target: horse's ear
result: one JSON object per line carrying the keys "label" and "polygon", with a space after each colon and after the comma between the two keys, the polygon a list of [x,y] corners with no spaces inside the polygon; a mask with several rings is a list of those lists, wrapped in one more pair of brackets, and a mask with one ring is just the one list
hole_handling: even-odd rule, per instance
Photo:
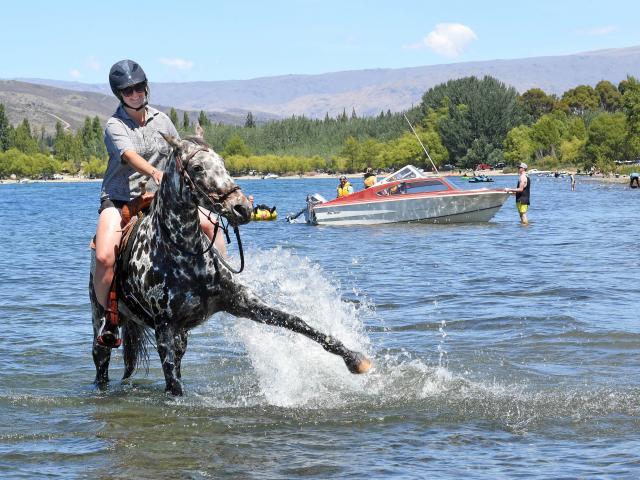
{"label": "horse's ear", "polygon": [[160,133],[161,135],[167,142],[172,148],[177,149],[181,147],[180,143],[177,139],[177,138],[171,135],[165,134],[161,132]]}
{"label": "horse's ear", "polygon": [[177,171],[181,171],[182,167],[181,154],[182,156],[181,147],[181,142],[175,137],[171,135],[166,134],[159,132],[165,140],[171,146],[174,151],[174,156],[176,164]]}

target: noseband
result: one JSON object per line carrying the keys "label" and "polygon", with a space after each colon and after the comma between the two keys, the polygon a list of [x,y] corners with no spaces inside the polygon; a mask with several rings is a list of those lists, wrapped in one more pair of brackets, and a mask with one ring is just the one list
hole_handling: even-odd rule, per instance
{"label": "noseband", "polygon": [[210,149],[203,147],[199,147],[188,155],[178,166],[180,177],[180,195],[182,196],[184,184],[186,182],[191,191],[192,198],[196,204],[199,204],[194,192],[198,192],[202,197],[206,198],[212,207],[210,210],[219,213],[222,208],[222,204],[231,194],[240,189],[239,185],[235,185],[225,192],[221,194],[211,193],[204,192],[192,179],[187,171],[188,164],[195,156],[197,154],[201,152],[208,152]]}
{"label": "noseband", "polygon": [[[215,225],[212,238],[208,247],[200,252],[191,252],[180,249],[185,253],[192,256],[201,256],[211,251],[219,229],[223,229],[228,244],[230,243],[229,228],[228,222],[223,224],[223,218],[220,214],[223,202],[233,193],[241,189],[237,184],[221,194],[213,193],[207,193],[200,188],[192,179],[187,171],[187,167],[190,161],[200,152],[207,152],[210,150],[205,147],[200,147],[187,155],[184,161],[180,159],[176,158],[176,166],[180,175],[180,196],[182,196],[185,182],[190,190],[193,203],[199,207],[201,206],[195,193],[199,193],[201,197],[207,199],[206,203],[210,205],[209,212],[214,212],[219,216],[217,221],[210,219],[211,213],[207,217],[210,222]],[[243,271],[244,267],[244,254],[238,226],[232,226],[237,240],[240,257],[240,265],[239,269],[235,269],[214,249],[214,255],[225,267],[233,273],[239,273]]]}

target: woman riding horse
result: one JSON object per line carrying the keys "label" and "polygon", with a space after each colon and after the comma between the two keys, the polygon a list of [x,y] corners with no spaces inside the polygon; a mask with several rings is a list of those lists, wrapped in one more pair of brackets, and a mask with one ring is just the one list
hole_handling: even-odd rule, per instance
{"label": "woman riding horse", "polygon": [[[140,183],[144,177],[151,177],[154,183],[146,189],[152,193],[160,183],[171,149],[162,137],[161,133],[178,137],[178,133],[167,115],[148,105],[149,89],[146,74],[140,65],[131,60],[121,60],[113,65],[109,74],[109,83],[114,94],[120,101],[119,107],[107,123],[105,131],[105,142],[109,156],[108,165],[101,188],[99,216],[96,232],[96,268],[94,276],[94,288],[98,302],[106,312],[108,308],[108,297],[114,274],[114,268],[123,225],[121,225],[121,208],[141,194]],[[118,329],[105,317],[105,325],[98,341],[104,345],[113,347],[118,345]],[[208,218],[208,212],[202,210],[200,214],[201,225],[205,233],[212,239],[215,226]],[[225,247],[223,239],[220,235],[216,240],[216,246],[224,255]]]}
{"label": "woman riding horse", "polygon": [[[164,373],[167,391],[175,395],[182,395],[181,362],[187,346],[187,332],[220,311],[270,325],[283,327],[304,335],[318,343],[327,351],[340,356],[352,373],[364,373],[370,369],[370,361],[360,353],[348,349],[334,337],[319,332],[297,317],[266,305],[252,292],[236,280],[231,269],[217,249],[212,249],[212,238],[221,238],[216,233],[220,225],[206,218],[213,227],[211,236],[201,230],[203,210],[224,217],[233,226],[239,239],[237,226],[249,222],[251,215],[251,205],[227,172],[221,157],[200,139],[180,140],[174,136],[161,135],[166,141],[166,146],[156,144],[156,153],[166,159],[164,175],[146,159],[143,164],[137,156],[120,154],[125,161],[154,177],[159,186],[147,215],[138,220],[124,255],[116,256],[120,214],[115,204],[106,206],[101,213],[101,218],[108,211],[105,229],[111,246],[105,249],[103,236],[101,247],[114,257],[118,272],[118,280],[115,284],[123,338],[125,371],[123,378],[127,378],[135,371],[140,359],[146,352],[147,333],[153,330]],[[98,269],[98,248],[89,283],[94,332],[93,355],[96,371],[96,384],[107,384],[111,349],[105,340],[105,321],[104,288],[104,264]],[[143,117],[144,125],[129,126],[145,155],[150,150],[145,142],[159,134],[157,130],[149,128],[153,122],[162,123],[166,117],[158,113],[152,117]],[[147,87],[139,82],[121,93],[128,103],[118,109],[125,113],[145,107]],[[135,82],[136,64],[126,62],[129,82]],[[119,178],[126,178],[126,173],[133,170],[119,170]],[[117,153],[120,143],[113,140],[112,150]],[[133,191],[129,180],[122,188]],[[122,113],[115,121],[124,122]],[[161,158],[153,158],[157,166]]]}

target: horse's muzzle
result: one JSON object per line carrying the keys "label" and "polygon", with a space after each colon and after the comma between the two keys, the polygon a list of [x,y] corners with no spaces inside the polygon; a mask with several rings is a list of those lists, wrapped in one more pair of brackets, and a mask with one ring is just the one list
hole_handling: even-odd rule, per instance
{"label": "horse's muzzle", "polygon": [[230,214],[228,217],[228,219],[232,225],[240,225],[248,223],[251,219],[251,215],[252,211],[250,204],[242,202],[243,203],[238,203],[232,206]]}

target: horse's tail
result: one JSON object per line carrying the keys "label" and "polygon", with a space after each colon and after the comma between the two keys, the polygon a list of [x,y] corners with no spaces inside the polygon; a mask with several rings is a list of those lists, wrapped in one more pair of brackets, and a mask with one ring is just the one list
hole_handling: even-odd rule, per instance
{"label": "horse's tail", "polygon": [[123,340],[123,357],[125,368],[123,379],[129,378],[141,365],[144,366],[145,374],[148,374],[149,364],[149,358],[148,345],[150,344],[151,334],[149,329],[142,325],[134,321],[129,320],[124,325],[122,330]]}

